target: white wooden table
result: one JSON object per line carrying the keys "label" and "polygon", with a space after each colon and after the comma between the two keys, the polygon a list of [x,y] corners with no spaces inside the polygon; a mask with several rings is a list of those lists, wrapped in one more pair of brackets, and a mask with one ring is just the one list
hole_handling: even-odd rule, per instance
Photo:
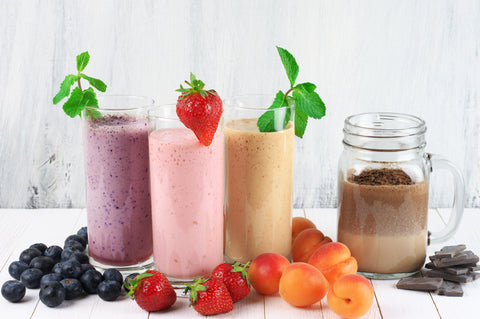
{"label": "white wooden table", "polygon": [[[36,242],[43,242],[48,245],[62,245],[65,238],[86,224],[86,211],[81,209],[48,209],[42,210],[0,209],[0,284],[10,279],[7,268],[11,262],[17,260],[21,251]],[[480,280],[463,285],[464,297],[449,297],[420,292],[395,289],[396,280],[391,281],[371,280],[375,290],[374,304],[364,318],[479,318],[478,305],[480,301]],[[203,318],[189,306],[187,298],[178,298],[174,306],[167,311],[148,313],[140,309],[135,302],[123,297],[114,302],[106,302],[94,295],[71,301],[66,301],[58,308],[49,308],[39,301],[38,290],[27,289],[27,293],[22,302],[13,304],[0,297],[0,318],[166,318]],[[217,318],[339,318],[327,305],[326,298],[310,307],[301,309],[290,306],[277,295],[271,296],[263,296],[252,290],[248,297],[235,304],[232,312],[216,316]],[[480,209],[467,209],[459,230],[453,239],[444,244],[464,243],[476,253],[480,254]],[[335,240],[336,230],[336,209],[306,209],[293,211],[295,216],[304,216],[314,221],[319,229]],[[430,210],[429,229],[437,231],[448,217],[448,210]],[[429,246],[429,255],[444,245]]]}

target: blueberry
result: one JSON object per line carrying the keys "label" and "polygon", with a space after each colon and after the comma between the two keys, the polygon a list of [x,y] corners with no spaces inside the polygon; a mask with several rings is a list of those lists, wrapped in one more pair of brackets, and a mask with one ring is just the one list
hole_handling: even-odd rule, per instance
{"label": "blueberry", "polygon": [[81,265],[82,269],[82,274],[89,270],[95,270],[95,268],[90,264],[83,264]]}
{"label": "blueberry", "polygon": [[21,273],[30,267],[25,263],[20,261],[14,261],[9,265],[9,269],[8,270],[10,275],[14,278],[18,280],[20,279],[20,278]]}
{"label": "blueberry", "polygon": [[76,251],[70,256],[69,260],[73,260],[73,259],[78,261],[79,263],[84,264],[88,264],[89,262],[89,258],[86,254]]}
{"label": "blueberry", "polygon": [[83,237],[79,235],[75,234],[76,235],[71,235],[66,238],[64,243],[65,245],[70,241],[76,241],[82,244],[83,247],[85,248],[87,244],[87,242],[84,237]]}
{"label": "blueberry", "polygon": [[86,226],[81,228],[77,231],[77,235],[78,235],[84,238],[86,243],[88,243],[88,235],[87,228]]}
{"label": "blueberry", "polygon": [[64,262],[62,267],[61,269],[61,273],[64,277],[65,278],[79,278],[82,274],[81,264],[78,261],[74,260],[69,260],[65,262]]}
{"label": "blueberry", "polygon": [[70,259],[75,252],[82,252],[82,251],[75,248],[65,248],[61,254],[61,261],[66,261]]}
{"label": "blueberry", "polygon": [[113,301],[117,299],[121,292],[121,284],[116,281],[110,280],[105,280],[100,283],[97,288],[97,292],[100,298],[106,301]]}
{"label": "blueberry", "polygon": [[29,263],[30,268],[35,268],[39,269],[45,274],[49,273],[55,264],[55,262],[52,258],[44,256],[38,256],[31,260],[30,265]]}
{"label": "blueberry", "polygon": [[64,287],[58,282],[51,282],[41,289],[39,295],[40,299],[46,306],[51,307],[55,307],[59,305],[65,300],[66,292]]}
{"label": "blueberry", "polygon": [[84,291],[82,285],[78,279],[64,279],[60,281],[60,282],[65,289],[66,294],[65,296],[65,300],[70,300],[75,299],[79,297],[84,294]]}
{"label": "blueberry", "polygon": [[121,273],[116,269],[115,268],[111,268],[104,271],[103,276],[105,281],[111,280],[113,281],[117,281],[121,286],[123,283],[123,277]]}
{"label": "blueberry", "polygon": [[129,292],[129,289],[125,287],[128,287],[131,283],[130,284],[130,279],[134,280],[133,279],[137,276],[140,274],[138,273],[133,273],[131,274],[130,274],[126,277],[124,282],[123,287],[126,292]]}
{"label": "blueberry", "polygon": [[59,262],[61,259],[61,257],[63,250],[62,248],[56,245],[54,245],[47,248],[44,253],[44,256],[50,257],[50,258],[54,259],[55,262]]}
{"label": "blueberry", "polygon": [[2,286],[1,291],[2,296],[7,300],[14,303],[19,301],[25,296],[26,290],[25,285],[19,281],[15,280],[10,280],[5,282]]}
{"label": "blueberry", "polygon": [[44,286],[52,282],[60,282],[63,278],[64,277],[60,274],[56,273],[52,273],[44,275],[43,275],[40,281],[40,288],[44,288]]}
{"label": "blueberry", "polygon": [[34,268],[29,268],[22,273],[20,277],[21,282],[28,288],[30,289],[34,289],[39,288],[40,284],[41,277],[43,276],[43,272],[41,270]]}
{"label": "blueberry", "polygon": [[42,255],[41,251],[35,248],[29,248],[22,251],[22,253],[20,255],[19,260],[27,264],[29,264],[32,259],[39,256],[43,256]]}
{"label": "blueberry", "polygon": [[97,293],[97,287],[99,283],[103,281],[103,277],[101,273],[96,270],[88,270],[80,277],[80,281],[85,291],[90,294],[94,294]]}
{"label": "blueberry", "polygon": [[43,254],[47,248],[47,246],[45,244],[41,243],[34,243],[36,244],[32,244],[29,248],[35,248],[37,249]]}
{"label": "blueberry", "polygon": [[77,251],[82,252],[85,250],[85,246],[81,243],[77,241],[73,240],[69,240],[69,241],[65,243],[64,248],[65,249],[72,249],[73,251]]}
{"label": "blueberry", "polygon": [[52,269],[53,274],[54,273],[61,274],[61,269],[64,263],[62,262],[57,262]]}

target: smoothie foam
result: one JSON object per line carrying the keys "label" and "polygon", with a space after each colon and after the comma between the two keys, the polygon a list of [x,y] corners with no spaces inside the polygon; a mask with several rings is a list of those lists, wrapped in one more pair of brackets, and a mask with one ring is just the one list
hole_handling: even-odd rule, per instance
{"label": "smoothie foam", "polygon": [[148,128],[146,119],[126,116],[116,116],[110,115],[102,118],[92,120],[86,119],[83,126],[84,143],[89,242],[89,254],[97,261],[104,264],[124,266],[136,264],[149,258],[152,253],[152,238],[148,148]]}
{"label": "smoothie foam", "polygon": [[170,277],[181,278],[191,278],[211,273],[214,267],[223,261],[223,224],[224,164],[224,141],[222,132],[217,132],[210,146],[206,147],[199,143],[192,131],[186,128],[171,128],[157,130],[151,133],[149,139],[153,219],[154,257],[156,268]]}

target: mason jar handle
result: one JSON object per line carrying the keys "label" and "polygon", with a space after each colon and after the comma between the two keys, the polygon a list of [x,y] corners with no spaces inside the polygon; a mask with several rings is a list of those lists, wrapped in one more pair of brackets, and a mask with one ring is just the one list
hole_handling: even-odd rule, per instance
{"label": "mason jar handle", "polygon": [[429,236],[428,240],[429,244],[434,244],[446,241],[454,235],[460,223],[463,214],[465,197],[464,183],[462,175],[459,169],[451,162],[439,155],[427,153],[426,158],[431,171],[444,169],[450,171],[453,177],[454,189],[454,196],[452,208],[446,227],[437,232],[429,232],[428,236]]}

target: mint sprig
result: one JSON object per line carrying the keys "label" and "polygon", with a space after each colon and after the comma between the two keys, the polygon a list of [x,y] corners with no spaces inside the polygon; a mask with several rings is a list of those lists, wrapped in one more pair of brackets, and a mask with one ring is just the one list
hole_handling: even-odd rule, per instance
{"label": "mint sprig", "polygon": [[[275,113],[274,109],[288,106],[295,103],[295,116],[294,120],[296,136],[302,138],[304,134],[309,118],[319,119],[325,116],[326,107],[319,95],[315,91],[316,85],[309,82],[302,83],[295,85],[299,70],[299,67],[294,57],[286,50],[277,46],[276,47],[290,82],[290,87],[285,93],[278,91],[272,104],[264,114],[258,119],[257,124],[260,132],[272,132],[280,129],[284,129],[290,120],[291,114],[288,108],[282,122],[283,127],[277,127],[279,124],[275,117]],[[292,96],[288,96],[291,92]]]}
{"label": "mint sprig", "polygon": [[[96,118],[101,117],[101,113],[94,109],[98,109],[98,102],[94,88],[102,92],[106,92],[107,85],[102,81],[98,79],[90,77],[82,73],[82,72],[88,64],[90,57],[88,51],[79,54],[76,58],[77,66],[77,74],[68,74],[62,82],[60,86],[60,89],[53,99],[53,104],[57,104],[66,97],[69,97],[67,101],[63,104],[63,111],[69,116],[73,118],[80,115],[86,107],[91,118]],[[92,87],[83,90],[81,84],[81,78],[85,79]],[[79,85],[72,90],[72,87],[76,83]]]}

